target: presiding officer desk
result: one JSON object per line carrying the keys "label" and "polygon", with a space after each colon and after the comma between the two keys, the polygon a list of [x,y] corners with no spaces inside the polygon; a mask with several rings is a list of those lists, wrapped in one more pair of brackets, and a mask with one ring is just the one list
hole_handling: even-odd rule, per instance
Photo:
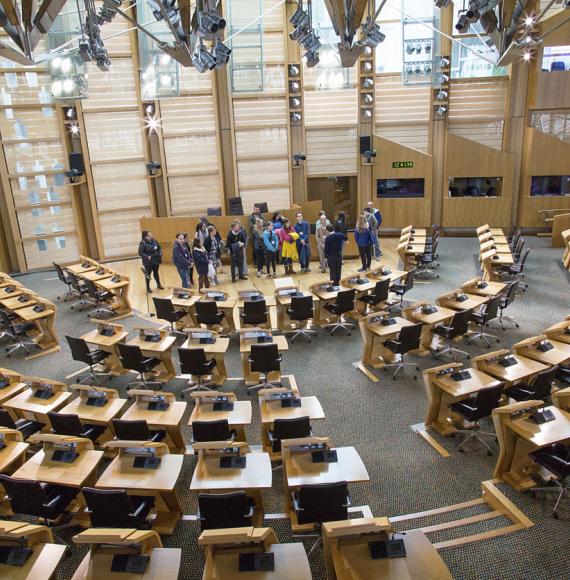
{"label": "presiding officer desk", "polygon": [[[152,530],[120,529],[116,528],[92,528],[72,537],[75,544],[90,546],[89,549],[71,580],[106,580],[114,578],[128,580],[178,580],[182,550],[178,548],[163,548],[160,537],[156,531]],[[127,572],[127,566],[135,564],[140,561],[139,557],[146,561],[143,572]]]}
{"label": "presiding officer desk", "polygon": [[12,556],[17,556],[14,552],[21,548],[32,550],[22,565],[11,565],[7,563],[0,563],[0,577],[4,580],[49,580],[54,577],[56,571],[65,553],[66,546],[53,543],[53,536],[48,527],[41,525],[33,525],[22,522],[0,520],[0,548],[10,550]]}
{"label": "presiding officer desk", "polygon": [[[197,541],[205,552],[206,560],[202,580],[311,580],[312,576],[306,552],[302,543],[292,543],[280,544],[273,530],[269,528],[243,527],[239,528],[212,530],[204,530]],[[240,572],[239,568],[240,554],[263,554],[273,553],[273,571],[255,571]]]}
{"label": "presiding officer desk", "polygon": [[325,522],[322,529],[324,552],[328,580],[452,580],[452,576],[438,552],[420,530],[412,530],[402,534],[396,534],[396,539],[403,539],[406,554],[402,557],[380,557],[373,560],[369,543],[383,543],[391,539],[393,528],[388,518],[378,517],[376,518],[361,518],[342,521]]}
{"label": "presiding officer desk", "polygon": [[215,385],[222,386],[227,378],[227,371],[225,363],[225,354],[229,346],[229,337],[220,337],[219,333],[213,330],[206,330],[199,327],[187,329],[188,338],[180,347],[184,349],[203,349],[208,358],[213,357],[216,361],[216,366],[213,371],[212,380]]}

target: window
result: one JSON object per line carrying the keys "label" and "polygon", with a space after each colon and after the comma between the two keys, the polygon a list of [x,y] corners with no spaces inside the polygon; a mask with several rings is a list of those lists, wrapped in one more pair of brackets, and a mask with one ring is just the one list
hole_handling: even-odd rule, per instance
{"label": "window", "polygon": [[570,175],[557,176],[533,176],[531,179],[531,196],[565,196],[570,195]]}
{"label": "window", "polygon": [[376,73],[386,73],[401,72],[403,67],[402,30],[402,26],[400,22],[390,22],[392,23],[380,24],[381,30],[386,36],[385,41],[376,47]]}
{"label": "window", "polygon": [[570,45],[565,46],[545,47],[544,50],[542,64],[542,71],[570,71]]}
{"label": "window", "polygon": [[425,187],[423,178],[410,178],[408,179],[381,179],[377,180],[377,198],[420,198],[424,197],[424,191]]}
{"label": "window", "polygon": [[36,241],[37,247],[39,252],[47,251],[48,247],[47,242],[47,240],[41,239],[43,240],[38,240]]}
{"label": "window", "polygon": [[502,177],[463,177],[459,178],[449,178],[449,188],[448,193],[449,197],[499,197],[502,192]]}

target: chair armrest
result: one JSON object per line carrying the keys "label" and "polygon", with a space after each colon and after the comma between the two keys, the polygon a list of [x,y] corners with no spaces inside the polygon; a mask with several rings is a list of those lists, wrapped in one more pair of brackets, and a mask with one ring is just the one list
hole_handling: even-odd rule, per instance
{"label": "chair armrest", "polygon": [[251,355],[248,356],[248,361],[249,363],[253,363],[254,361]]}
{"label": "chair armrest", "polygon": [[129,514],[130,517],[139,517],[143,511],[147,508],[147,503],[145,502],[141,502],[141,503],[138,507],[134,512],[134,513]]}
{"label": "chair armrest", "polygon": [[43,504],[43,507],[48,508],[54,507],[62,498],[63,497],[59,494],[58,494],[51,500],[46,504]]}
{"label": "chair armrest", "polygon": [[276,359],[277,362],[282,362],[282,355],[280,354],[279,353]]}
{"label": "chair armrest", "polygon": [[445,330],[446,331],[451,332],[453,329],[453,327],[447,326],[443,324],[440,324],[439,326],[438,324],[436,328],[441,328]]}
{"label": "chair armrest", "polygon": [[252,504],[249,508],[248,512],[245,515],[244,513],[244,518],[249,518],[253,517],[255,510],[255,506],[253,505]]}
{"label": "chair armrest", "polygon": [[269,441],[272,443],[278,440],[274,437],[272,430],[271,432],[270,429],[267,433]]}
{"label": "chair armrest", "polygon": [[294,509],[297,512],[304,511],[304,508],[300,507],[298,499],[293,492],[292,497],[292,501]]}
{"label": "chair armrest", "polygon": [[95,430],[93,427],[91,427],[84,431],[83,431],[82,435],[80,436],[89,438],[91,434],[93,434]]}
{"label": "chair armrest", "polygon": [[352,503],[350,495],[347,495],[346,500],[346,504],[343,505],[343,507],[347,507],[347,508],[352,506]]}

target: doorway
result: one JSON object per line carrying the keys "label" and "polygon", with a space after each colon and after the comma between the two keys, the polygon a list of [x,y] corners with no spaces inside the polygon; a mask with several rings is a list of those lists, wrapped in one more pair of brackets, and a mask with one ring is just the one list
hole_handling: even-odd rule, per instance
{"label": "doorway", "polygon": [[352,229],[355,225],[358,208],[357,203],[357,176],[331,176],[329,177],[308,178],[308,201],[321,201],[323,209],[326,213],[328,218],[332,220],[332,216],[336,217],[340,211],[344,211],[347,219],[347,226]]}

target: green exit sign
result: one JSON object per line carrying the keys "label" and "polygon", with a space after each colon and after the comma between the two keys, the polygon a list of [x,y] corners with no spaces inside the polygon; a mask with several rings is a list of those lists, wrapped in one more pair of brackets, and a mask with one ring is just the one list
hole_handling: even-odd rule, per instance
{"label": "green exit sign", "polygon": [[392,168],[396,169],[405,168],[413,168],[414,166],[414,162],[410,161],[398,161],[392,163]]}

